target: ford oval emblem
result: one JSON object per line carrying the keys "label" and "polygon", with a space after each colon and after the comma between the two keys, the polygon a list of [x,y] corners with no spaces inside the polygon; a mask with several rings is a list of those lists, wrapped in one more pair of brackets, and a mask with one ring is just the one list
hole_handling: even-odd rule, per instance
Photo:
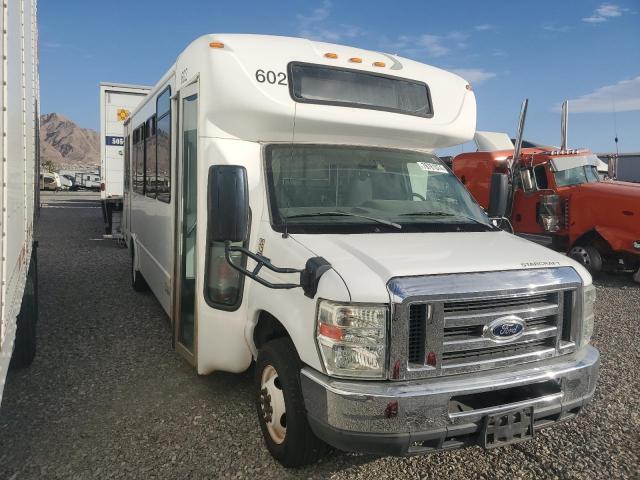
{"label": "ford oval emblem", "polygon": [[525,327],[525,321],[519,317],[512,315],[501,317],[491,322],[485,329],[484,336],[496,341],[507,341],[515,339],[519,337],[524,333]]}

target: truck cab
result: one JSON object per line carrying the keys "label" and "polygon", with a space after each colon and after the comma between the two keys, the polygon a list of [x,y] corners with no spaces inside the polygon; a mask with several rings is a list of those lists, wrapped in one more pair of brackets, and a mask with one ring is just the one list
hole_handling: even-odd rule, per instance
{"label": "truck cab", "polygon": [[[566,252],[596,275],[605,268],[613,269],[623,267],[637,272],[640,265],[640,188],[634,184],[601,179],[598,173],[599,158],[587,150],[563,150],[548,148],[523,148],[513,176],[514,180],[512,200],[509,218],[515,232],[519,234],[545,236],[555,249]],[[494,173],[509,173],[509,166],[513,157],[513,150],[504,149],[465,153],[455,156],[452,169],[482,206],[488,209],[491,177]],[[475,136],[486,137],[485,132],[480,132]],[[640,271],[634,275],[639,280]]]}

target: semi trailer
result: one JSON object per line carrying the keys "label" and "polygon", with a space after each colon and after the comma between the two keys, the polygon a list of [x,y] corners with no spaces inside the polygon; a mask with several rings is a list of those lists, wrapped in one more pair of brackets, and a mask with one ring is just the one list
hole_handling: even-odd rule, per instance
{"label": "semi trailer", "polygon": [[[458,75],[395,55],[297,38],[256,35],[212,34],[199,37],[187,47],[125,122],[124,235],[129,250],[131,287],[136,291],[151,290],[171,320],[174,349],[201,375],[216,371],[243,372],[256,361],[252,393],[265,445],[277,460],[289,468],[313,462],[331,445],[344,450],[387,455],[408,455],[478,444],[490,448],[530,439],[538,430],[575,417],[592,398],[598,376],[599,352],[590,345],[594,316],[595,289],[588,271],[575,260],[498,229],[449,168],[429,151],[470,141],[476,129],[476,101],[470,84]],[[508,191],[501,188],[493,192],[503,205]]]}
{"label": "semi trailer", "polygon": [[5,59],[0,65],[2,84],[0,127],[2,133],[0,140],[3,162],[0,172],[0,227],[2,231],[0,246],[2,253],[0,260],[0,293],[1,311],[0,334],[0,401],[9,365],[17,368],[29,366],[34,359],[36,348],[36,326],[38,314],[37,245],[33,236],[39,203],[39,93],[37,27],[37,10],[36,1],[7,0],[1,7],[3,33],[0,37],[1,46]]}
{"label": "semi trailer", "polygon": [[100,94],[100,150],[101,162],[99,187],[100,187],[102,211],[106,234],[112,234],[115,226],[115,233],[119,233],[122,210],[124,163],[124,149],[123,124],[133,110],[149,91],[150,87],[117,83],[101,82],[99,86]]}

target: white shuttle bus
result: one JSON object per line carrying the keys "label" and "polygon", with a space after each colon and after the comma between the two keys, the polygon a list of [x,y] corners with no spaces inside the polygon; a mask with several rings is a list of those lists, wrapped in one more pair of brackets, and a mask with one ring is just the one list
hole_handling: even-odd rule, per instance
{"label": "white shuttle bus", "polygon": [[150,87],[145,86],[105,82],[101,82],[99,86],[100,94],[100,154],[101,158],[100,179],[101,204],[106,234],[112,234],[114,226],[117,234],[120,229],[123,195],[124,155],[124,148],[123,125],[132,111],[146,95],[149,91]]}
{"label": "white shuttle bus", "polygon": [[[172,320],[175,348],[201,375],[216,371],[243,372],[255,361],[255,403],[267,449],[286,467],[314,462],[329,444],[340,449],[386,455],[414,454],[469,445],[500,446],[531,438],[536,430],[575,416],[592,397],[598,376],[599,352],[590,346],[595,291],[588,273],[571,259],[499,230],[447,167],[430,151],[473,139],[477,107],[471,86],[455,74],[393,55],[296,38],[224,34],[202,36],[189,45],[134,112],[125,126],[125,235],[130,251],[133,289],[150,288]],[[495,178],[493,216],[499,216],[505,208],[506,176]]]}

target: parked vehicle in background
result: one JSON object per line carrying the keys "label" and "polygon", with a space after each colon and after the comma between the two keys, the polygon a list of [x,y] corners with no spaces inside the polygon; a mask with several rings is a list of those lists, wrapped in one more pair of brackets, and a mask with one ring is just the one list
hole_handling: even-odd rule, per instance
{"label": "parked vehicle in background", "polygon": [[101,178],[99,172],[75,172],[75,178],[76,186],[81,190],[87,190],[96,191],[96,192],[100,190]]}
{"label": "parked vehicle in background", "polygon": [[61,176],[69,182],[69,190],[72,191],[77,191],[78,187],[76,183],[75,176],[73,176],[69,174],[61,174]]}
{"label": "parked vehicle in background", "polygon": [[8,367],[25,367],[31,364],[36,351],[36,326],[38,313],[37,288],[37,245],[33,238],[33,231],[39,203],[39,88],[36,1],[27,1],[9,0],[4,3],[2,18],[4,60],[0,65],[0,71],[3,81],[0,102],[3,113],[0,117],[0,150],[4,152],[4,164],[0,171],[0,206],[1,215],[0,258],[0,298],[1,304],[0,339],[0,401]]}
{"label": "parked vehicle in background", "polygon": [[73,186],[74,182],[73,182],[63,175],[57,174],[56,174],[59,181],[61,185],[61,190],[71,190]]}
{"label": "parked vehicle in background", "polygon": [[624,153],[620,154],[599,154],[599,157],[605,159],[608,165],[607,174],[610,179],[626,182],[640,183],[640,153]]}
{"label": "parked vehicle in background", "polygon": [[[602,181],[597,170],[601,162],[593,153],[584,149],[568,149],[566,140],[567,109],[566,105],[562,130],[565,134],[560,149],[534,148],[509,147],[507,135],[491,132],[477,132],[475,136],[479,151],[457,155],[453,161],[453,170],[484,209],[490,207],[492,178],[506,176],[510,183],[512,192],[507,216],[516,233],[542,236],[549,239],[553,248],[567,253],[595,275],[604,269],[622,269],[635,271],[634,279],[640,282],[640,188],[632,184],[614,181]],[[520,125],[524,127],[525,106]]]}
{"label": "parked vehicle in background", "polygon": [[40,173],[40,190],[58,191],[62,189],[62,185],[60,177],[57,173],[53,172]]}
{"label": "parked vehicle in background", "polygon": [[100,186],[101,196],[101,202],[106,234],[112,234],[113,226],[119,232],[122,209],[124,168],[124,150],[123,123],[127,120],[131,112],[140,102],[149,91],[151,87],[134,85],[100,82],[100,122],[101,182]]}
{"label": "parked vehicle in background", "polygon": [[[428,151],[469,141],[475,132],[476,104],[471,85],[455,74],[397,56],[309,40],[276,36],[220,34],[203,36],[191,43],[125,123],[124,235],[131,254],[131,284],[136,291],[150,288],[172,321],[175,348],[201,375],[215,371],[242,372],[255,360],[254,396],[260,426],[269,452],[286,467],[310,463],[322,455],[327,443],[343,450],[396,455],[415,454],[470,445],[499,446],[531,438],[535,430],[575,416],[592,397],[598,375],[599,353],[590,346],[595,290],[588,272],[572,259],[497,229],[444,163]],[[502,202],[507,192],[503,187],[495,193]]]}

